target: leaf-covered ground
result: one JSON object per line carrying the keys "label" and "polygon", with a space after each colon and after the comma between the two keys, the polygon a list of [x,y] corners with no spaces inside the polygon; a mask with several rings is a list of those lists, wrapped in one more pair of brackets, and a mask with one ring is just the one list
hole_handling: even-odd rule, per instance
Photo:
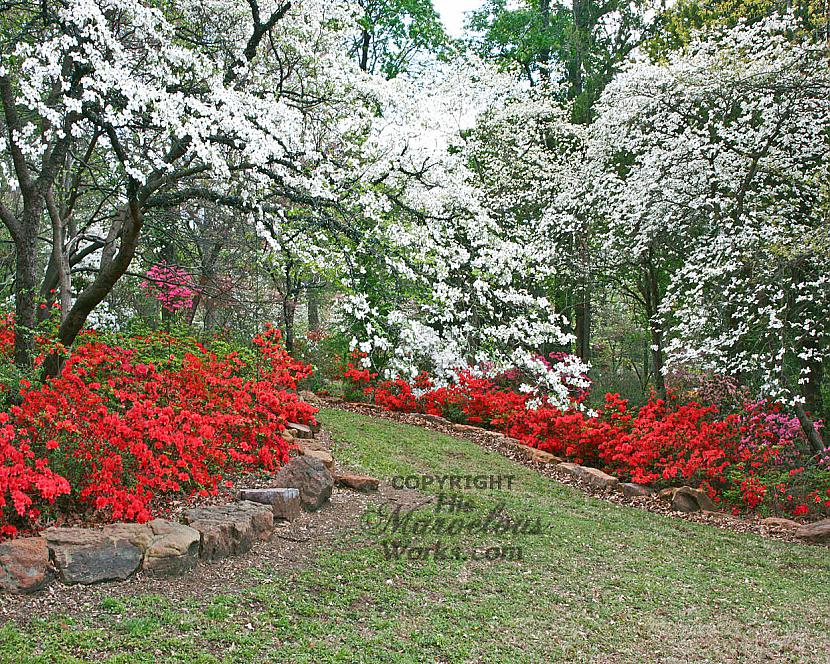
{"label": "leaf-covered ground", "polygon": [[[542,521],[541,534],[459,535],[441,537],[444,548],[470,556],[489,547],[502,547],[513,557],[520,548],[521,561],[389,560],[382,544],[385,536],[368,530],[358,511],[343,522],[340,534],[322,547],[309,546],[301,564],[283,570],[267,556],[252,557],[243,584],[175,597],[146,593],[139,582],[128,593],[92,594],[93,610],[10,621],[0,629],[0,660],[9,662],[96,661],[127,662],[654,662],[830,662],[830,554],[827,549],[773,541],[669,518],[596,500],[468,442],[426,430],[329,409],[322,418],[335,442],[338,462],[386,479],[412,475],[513,475],[512,489],[451,492],[470,501],[468,518],[482,517],[499,504],[514,518]],[[434,513],[435,500],[418,511],[422,518]],[[417,542],[431,545],[437,537],[424,535]]]}

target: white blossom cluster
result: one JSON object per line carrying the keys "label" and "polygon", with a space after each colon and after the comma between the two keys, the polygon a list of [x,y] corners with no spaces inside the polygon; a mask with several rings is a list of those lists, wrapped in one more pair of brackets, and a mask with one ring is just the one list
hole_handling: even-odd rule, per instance
{"label": "white blossom cluster", "polygon": [[[521,215],[512,194],[521,176],[508,156],[502,169],[489,163],[485,183],[476,171],[476,161],[495,144],[514,155],[525,151],[521,132],[533,130],[526,116],[539,114],[509,80],[476,61],[460,60],[431,69],[427,77],[397,79],[366,145],[367,172],[377,186],[363,191],[357,204],[361,215],[372,220],[371,237],[384,248],[386,268],[402,286],[400,294],[381,289],[370,302],[363,297],[341,299],[342,321],[358,327],[354,347],[365,353],[379,352],[389,376],[413,377],[424,369],[441,382],[452,381],[459,371],[497,371],[516,366],[534,372],[550,397],[564,404],[568,400],[561,376],[578,381],[587,368],[577,362],[562,366],[556,376],[540,372],[533,359],[544,344],[568,345],[573,338],[547,295],[546,280],[555,278],[561,261],[558,248],[530,217]],[[535,170],[528,190],[554,170]],[[362,274],[347,284],[361,293]],[[547,104],[544,111],[557,113]]]}
{"label": "white blossom cluster", "polygon": [[800,388],[830,353],[828,257],[828,167],[830,163],[830,74],[821,47],[796,41],[781,18],[751,26],[741,25],[724,32],[705,35],[664,64],[635,64],[608,86],[590,139],[589,188],[603,196],[597,203],[607,220],[606,254],[612,264],[651,258],[668,277],[659,311],[670,364],[687,363],[753,380],[764,396],[800,401]]}

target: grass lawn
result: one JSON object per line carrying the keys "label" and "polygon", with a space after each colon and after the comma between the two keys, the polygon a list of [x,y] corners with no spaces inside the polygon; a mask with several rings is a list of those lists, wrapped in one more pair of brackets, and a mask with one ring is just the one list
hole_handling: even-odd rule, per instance
{"label": "grass lawn", "polygon": [[[429,474],[514,476],[512,489],[454,491],[470,501],[473,517],[481,517],[499,503],[514,517],[542,521],[540,534],[443,536],[443,545],[467,553],[487,547],[521,548],[521,561],[387,560],[380,537],[356,524],[344,531],[336,547],[310,552],[306,565],[289,573],[261,567],[252,569],[247,590],[178,602],[147,595],[104,599],[94,617],[70,615],[0,627],[0,660],[8,662],[97,661],[124,662],[700,662],[830,662],[830,551],[742,535],[594,500],[467,442],[429,431],[330,409],[321,415],[335,442],[338,461],[382,478]],[[437,537],[425,535],[418,540],[430,545]]]}

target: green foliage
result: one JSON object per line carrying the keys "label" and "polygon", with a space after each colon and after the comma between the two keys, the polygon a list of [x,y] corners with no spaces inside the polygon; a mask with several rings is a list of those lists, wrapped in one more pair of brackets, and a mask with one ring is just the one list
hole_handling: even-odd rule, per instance
{"label": "green foliage", "polygon": [[630,53],[649,33],[649,2],[642,0],[629,3],[615,1],[603,3],[591,0],[566,4],[547,0],[524,0],[514,3],[503,0],[487,0],[480,9],[472,13],[467,28],[476,35],[471,44],[478,54],[516,72],[533,85],[543,83],[553,84],[552,91],[570,104],[573,121],[587,124],[592,118],[594,104]]}
{"label": "green foliage", "polygon": [[365,12],[359,23],[362,33],[353,46],[352,50],[362,68],[373,73],[381,74],[390,79],[395,77],[416,65],[419,59],[429,54],[439,55],[446,50],[449,41],[440,18],[433,6],[432,0],[359,0],[359,4]]}
{"label": "green foliage", "polygon": [[658,60],[665,58],[669,53],[681,48],[690,42],[695,32],[710,27],[732,27],[741,21],[752,24],[771,16],[791,11],[798,20],[803,30],[813,34],[818,38],[826,37],[828,26],[828,9],[823,0],[812,0],[795,5],[781,0],[680,0],[662,13],[658,20],[658,28],[646,44],[646,49],[653,59]]}

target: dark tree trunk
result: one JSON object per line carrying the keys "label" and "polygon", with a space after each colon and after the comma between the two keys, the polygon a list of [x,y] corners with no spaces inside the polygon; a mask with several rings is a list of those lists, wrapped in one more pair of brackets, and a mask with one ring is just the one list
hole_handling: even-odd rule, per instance
{"label": "dark tree trunk", "polygon": [[36,247],[37,223],[31,219],[23,219],[23,235],[15,240],[16,257],[15,262],[15,328],[14,361],[17,366],[23,368],[31,367],[34,354],[34,332],[37,322],[36,271]]}
{"label": "dark tree trunk", "polygon": [[283,299],[283,335],[286,350],[291,354],[294,349],[294,327],[296,307],[297,302],[294,297],[288,296]]}
{"label": "dark tree trunk", "polygon": [[543,82],[550,82],[550,66],[551,54],[549,37],[548,33],[550,26],[550,0],[540,0],[540,8],[542,32],[542,45],[539,56],[540,78]]}
{"label": "dark tree trunk", "polygon": [[208,323],[208,319],[213,317],[212,313],[215,308],[205,296],[205,290],[211,282],[215,281],[216,271],[216,265],[220,253],[224,245],[224,240],[217,240],[212,245],[207,255],[203,260],[200,278],[187,323],[192,326],[194,323],[199,305],[204,301],[205,305],[205,330],[212,329]]}
{"label": "dark tree trunk", "polygon": [[824,441],[819,431],[816,429],[815,424],[804,408],[803,404],[796,404],[796,414],[810,446],[811,451],[816,454],[824,452],[826,448]]}
{"label": "dark tree trunk", "polygon": [[59,329],[58,338],[67,347],[71,346],[82,329],[91,311],[102,302],[111,291],[115,284],[126,272],[135,254],[143,222],[143,212],[134,200],[119,213],[120,219],[116,225],[120,230],[120,246],[117,252],[112,255],[105,251],[101,264],[101,268],[92,284],[81,292]]}
{"label": "dark tree trunk", "polygon": [[582,40],[584,27],[587,21],[585,15],[587,11],[585,0],[574,0],[572,10],[572,32],[570,45],[572,55],[570,61],[566,64],[568,89],[568,98],[573,100],[578,98],[583,93],[583,47]]}
{"label": "dark tree trunk", "polygon": [[588,242],[588,228],[586,223],[580,236],[577,240],[580,272],[574,306],[576,342],[576,355],[586,363],[591,361],[592,311],[591,257]]}
{"label": "dark tree trunk", "polygon": [[371,40],[371,35],[365,28],[362,33],[359,67],[362,71],[367,72],[368,70],[368,59]]}
{"label": "dark tree trunk", "polygon": [[307,289],[308,323],[308,329],[310,332],[320,330],[321,326],[320,315],[320,289],[318,288],[312,287]]}
{"label": "dark tree trunk", "polygon": [[579,358],[585,362],[589,362],[591,357],[590,347],[591,341],[591,308],[590,297],[584,286],[577,295],[577,300],[575,304],[575,331],[577,339],[575,353]]}
{"label": "dark tree trunk", "polygon": [[807,382],[802,385],[802,396],[804,397],[807,410],[812,413],[820,416],[824,414],[824,401],[821,388],[824,378],[824,372],[822,363],[816,361],[812,362],[801,360],[802,369],[809,369]]}
{"label": "dark tree trunk", "polygon": [[653,252],[649,249],[649,253],[643,265],[643,274],[640,289],[648,323],[651,345],[650,349],[655,390],[661,398],[666,398],[666,391],[665,378],[663,373],[664,365],[663,334],[659,318],[659,309],[662,297],[659,281],[659,274],[653,258]]}

